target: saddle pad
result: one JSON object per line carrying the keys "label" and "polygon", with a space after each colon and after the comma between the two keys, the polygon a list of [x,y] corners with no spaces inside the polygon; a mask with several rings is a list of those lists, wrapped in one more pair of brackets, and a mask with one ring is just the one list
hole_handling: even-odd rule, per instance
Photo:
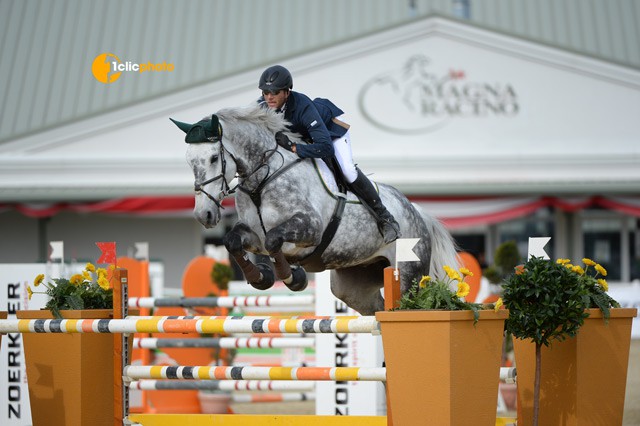
{"label": "saddle pad", "polygon": [[[334,176],[332,172],[327,165],[322,159],[313,158],[314,165],[319,177],[324,186],[326,191],[333,196],[338,197],[339,192],[337,184]],[[360,202],[356,196],[350,191],[348,191],[347,196],[347,202],[351,202],[358,203]],[[372,181],[377,192],[378,188],[376,183]]]}

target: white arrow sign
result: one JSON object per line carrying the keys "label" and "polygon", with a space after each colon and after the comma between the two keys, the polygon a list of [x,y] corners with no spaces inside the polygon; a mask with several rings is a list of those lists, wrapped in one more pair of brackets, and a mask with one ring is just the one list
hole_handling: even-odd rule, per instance
{"label": "white arrow sign", "polygon": [[528,255],[527,259],[529,259],[533,256],[534,257],[541,257],[546,260],[550,259],[548,255],[544,249],[545,245],[550,241],[551,237],[530,237],[529,240],[528,251]]}
{"label": "white arrow sign", "polygon": [[419,257],[413,252],[413,249],[420,239],[418,238],[407,238],[396,240],[396,262],[420,261]]}
{"label": "white arrow sign", "polygon": [[402,239],[396,239],[396,258],[394,274],[397,280],[399,275],[398,262],[407,262],[420,261],[419,257],[415,253],[413,249],[420,239],[418,238],[406,238]]}
{"label": "white arrow sign", "polygon": [[148,261],[149,259],[149,243],[147,242],[136,242],[135,244],[134,242],[135,250],[134,259]]}
{"label": "white arrow sign", "polygon": [[51,249],[49,257],[50,262],[51,261],[56,260],[60,260],[62,264],[63,262],[63,241],[51,241],[49,244]]}

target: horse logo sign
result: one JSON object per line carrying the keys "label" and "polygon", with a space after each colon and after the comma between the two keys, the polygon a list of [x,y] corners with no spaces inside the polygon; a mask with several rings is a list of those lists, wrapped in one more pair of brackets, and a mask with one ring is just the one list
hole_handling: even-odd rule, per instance
{"label": "horse logo sign", "polygon": [[464,70],[451,69],[446,72],[435,71],[430,59],[422,55],[416,55],[409,58],[401,69],[389,71],[374,77],[364,84],[359,94],[359,108],[366,119],[376,127],[395,134],[414,134],[432,132],[441,128],[456,119],[489,117],[494,116],[512,117],[518,114],[519,108],[517,92],[510,83],[469,81]]}

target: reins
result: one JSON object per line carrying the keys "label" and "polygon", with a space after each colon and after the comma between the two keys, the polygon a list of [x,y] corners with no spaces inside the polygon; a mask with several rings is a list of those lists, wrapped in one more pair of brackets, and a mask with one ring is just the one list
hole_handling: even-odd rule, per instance
{"label": "reins", "polygon": [[[303,158],[297,158],[296,160],[279,168],[276,172],[270,175],[268,170],[265,176],[255,189],[250,189],[245,186],[238,184],[237,188],[248,195],[256,207],[261,227],[265,235],[267,232],[263,220],[261,212],[261,194],[263,189],[271,182],[283,174],[296,165],[302,162]],[[277,151],[277,144],[271,154],[255,169],[251,173],[247,178],[255,173],[263,167],[269,168],[267,162]],[[284,158],[281,153],[279,153],[282,158],[284,163]]]}
{"label": "reins", "polygon": [[266,166],[267,172],[265,176],[254,189],[250,189],[239,183],[235,187],[231,188],[225,176],[226,170],[226,161],[225,152],[229,154],[237,165],[237,160],[230,151],[226,149],[221,139],[218,140],[220,146],[221,168],[221,173],[214,177],[202,182],[194,182],[194,188],[195,192],[200,192],[206,195],[210,200],[214,202],[219,209],[225,209],[220,202],[202,187],[221,179],[222,179],[220,194],[224,198],[229,195],[235,193],[236,189],[240,190],[248,195],[256,207],[261,226],[265,235],[267,231],[262,218],[261,209],[261,194],[263,189],[271,182],[283,174],[296,165],[303,161],[303,158],[298,158],[294,161],[279,168],[271,175],[268,162],[274,154],[278,153],[281,157],[284,164],[284,157],[277,150],[277,143],[275,148],[266,151],[263,159],[259,165],[246,175],[237,174],[238,177],[245,181],[254,175],[260,170]]}

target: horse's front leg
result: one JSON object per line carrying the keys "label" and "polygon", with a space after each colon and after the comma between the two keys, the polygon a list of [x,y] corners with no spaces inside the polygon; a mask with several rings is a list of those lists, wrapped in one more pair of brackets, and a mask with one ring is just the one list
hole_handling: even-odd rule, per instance
{"label": "horse's front leg", "polygon": [[232,256],[241,269],[248,283],[258,290],[266,290],[273,286],[275,281],[274,275],[270,265],[261,263],[256,265],[251,262],[248,257],[247,251],[259,252],[260,248],[260,241],[258,236],[244,223],[238,222],[234,226],[225,236],[223,241],[227,250]]}
{"label": "horse's front leg", "polygon": [[291,218],[272,229],[267,232],[265,242],[265,247],[274,261],[276,277],[284,282],[287,287],[293,291],[303,291],[307,286],[308,282],[306,273],[302,267],[298,266],[292,266],[288,263],[282,250],[282,246],[286,242],[292,243],[301,246],[310,246],[319,244],[321,237],[321,228],[319,219],[316,219],[308,214],[296,213]]}

